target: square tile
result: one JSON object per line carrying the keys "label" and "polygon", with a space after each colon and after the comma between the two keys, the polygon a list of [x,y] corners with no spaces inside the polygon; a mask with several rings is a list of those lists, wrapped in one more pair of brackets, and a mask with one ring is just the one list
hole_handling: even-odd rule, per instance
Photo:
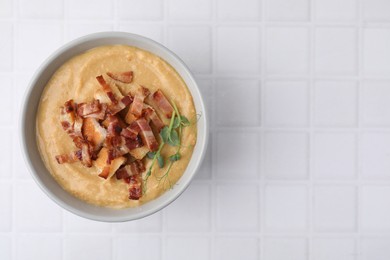
{"label": "square tile", "polygon": [[[258,73],[260,68],[260,35],[258,27],[217,27],[217,41],[215,50],[217,53],[216,68],[217,72],[224,73],[228,75],[239,73]],[[234,37],[238,35],[241,37]]]}
{"label": "square tile", "polygon": [[[6,162],[2,162],[4,163],[3,165],[11,164],[12,162],[12,165],[10,165],[10,170],[12,166],[12,170],[7,173],[11,175],[12,173],[16,178],[17,179],[32,180],[32,178],[26,164],[20,162],[24,162],[23,156],[22,153],[19,135],[18,133],[14,133],[13,135],[12,144],[12,159],[9,155],[5,158],[9,158]],[[8,138],[8,142],[12,141]],[[2,163],[0,159],[0,166],[1,164]]]}
{"label": "square tile", "polygon": [[130,1],[126,0],[118,0],[117,9],[117,14],[120,20],[155,20],[162,19],[163,15],[163,1],[157,0]]}
{"label": "square tile", "polygon": [[166,253],[166,257],[163,259],[176,260],[184,260],[182,259],[191,260],[198,260],[200,259],[205,260],[210,259],[210,241],[207,237],[199,236],[169,236],[167,239],[167,244],[165,248]]}
{"label": "square tile", "polygon": [[314,137],[313,164],[313,170],[314,178],[318,180],[351,179],[356,176],[357,145],[356,140],[356,136],[352,133],[315,133]]}
{"label": "square tile", "polygon": [[142,25],[131,23],[120,22],[118,26],[120,31],[123,31],[141,35],[152,39],[160,43],[163,43],[163,26],[154,24],[152,25]]}
{"label": "square tile", "polygon": [[0,18],[11,18],[13,15],[13,11],[14,1],[12,0],[0,0],[0,7],[1,5],[0,12]]}
{"label": "square tile", "polygon": [[111,224],[109,223],[94,221],[80,217],[71,213],[65,212],[64,211],[65,217],[64,230],[69,233],[75,232],[78,233],[87,233],[91,232],[92,233],[96,232],[109,233],[111,232]]}
{"label": "square tile", "polygon": [[43,0],[36,0],[32,1],[26,0],[19,0],[19,8],[20,16],[23,20],[24,18],[31,19],[63,19],[63,0],[49,0],[51,1]]}
{"label": "square tile", "polygon": [[381,21],[389,21],[390,19],[390,3],[386,0],[362,0],[363,19],[366,21],[380,22]]}
{"label": "square tile", "polygon": [[357,125],[357,111],[358,93],[356,81],[318,81],[315,83],[314,108],[314,123],[319,126],[334,126],[338,127],[353,126]]}
{"label": "square tile", "polygon": [[13,259],[12,258],[12,237],[10,236],[5,236],[0,234],[0,259],[9,260]]}
{"label": "square tile", "polygon": [[[2,77],[2,84],[4,86],[0,88],[0,96],[5,97],[7,97],[2,99],[2,102],[0,102],[0,111],[4,111],[1,113],[0,122],[0,126],[11,126],[15,119],[15,116],[18,120],[19,118],[14,115],[19,115],[14,111],[13,107],[15,102],[14,101],[14,93],[15,91],[13,85],[13,81],[11,77],[10,77],[4,76],[6,77]],[[0,179],[2,174],[0,172]]]}
{"label": "square tile", "polygon": [[188,188],[185,193],[164,210],[165,215],[165,225],[169,233],[170,232],[207,232],[210,228],[210,200],[211,194],[209,184],[202,184],[192,183]]}
{"label": "square tile", "polygon": [[[257,185],[236,183],[234,184],[221,184],[217,186],[217,202],[216,209],[217,219],[216,217],[217,230],[221,231],[256,232],[258,228],[259,217],[258,214],[258,208],[259,202],[258,189]],[[252,198],[243,203],[242,198]],[[236,195],[240,193],[240,197]]]}
{"label": "square tile", "polygon": [[309,19],[309,12],[310,8],[308,0],[266,0],[265,3],[266,8],[266,12],[268,20],[277,21],[305,21]]}
{"label": "square tile", "polygon": [[387,76],[390,72],[390,47],[388,43],[390,40],[390,29],[386,28],[364,28],[363,33],[363,42],[362,46],[363,52],[363,61],[362,63],[363,73],[367,75],[374,75]]}
{"label": "square tile", "polygon": [[216,237],[216,260],[232,260],[243,259],[243,256],[247,260],[254,260],[259,259],[259,242],[257,238],[251,237],[245,237],[236,236],[232,237]]}
{"label": "square tile", "polygon": [[356,189],[354,186],[316,186],[314,189],[314,207],[313,211],[314,217],[314,228],[318,231],[348,231],[353,232],[356,228],[356,210],[357,206]]}
{"label": "square tile", "polygon": [[315,14],[316,20],[321,21],[347,21],[355,21],[357,16],[357,0],[316,0],[314,5],[315,9]]}
{"label": "square tile", "polygon": [[308,195],[306,186],[299,186],[293,185],[289,186],[275,185],[267,185],[265,189],[265,229],[268,231],[303,231],[307,230],[308,222]]}
{"label": "square tile", "polygon": [[299,27],[275,27],[273,28],[268,28],[266,32],[267,36],[266,41],[266,71],[270,74],[298,74],[300,75],[308,73],[309,67],[309,52],[310,48],[309,41],[309,31],[307,28]]}
{"label": "square tile", "polygon": [[217,81],[216,97],[217,113],[217,121],[218,125],[229,126],[254,126],[259,125],[260,117],[260,106],[259,108],[260,93],[259,82],[256,80],[221,79]]}
{"label": "square tile", "polygon": [[17,235],[16,246],[16,260],[35,259],[62,259],[62,238],[58,235],[50,235],[46,234],[42,235],[23,235]]}
{"label": "square tile", "polygon": [[126,233],[132,234],[137,233],[154,233],[161,232],[162,228],[162,215],[161,211],[158,212],[153,214],[147,217],[140,219],[137,220],[120,223],[113,223],[113,228],[116,233],[121,233],[119,234]]}
{"label": "square tile", "polygon": [[170,19],[179,20],[205,20],[211,18],[211,1],[207,0],[170,0],[167,2],[168,8],[168,14]]}
{"label": "square tile", "polygon": [[215,166],[217,170],[217,178],[221,180],[230,179],[243,179],[252,180],[257,178],[258,174],[259,144],[259,137],[257,133],[245,131],[241,132],[234,132],[231,131],[227,132],[223,132],[217,133],[216,139],[217,151],[216,155],[217,162]]}
{"label": "square tile", "polygon": [[161,251],[161,242],[159,236],[154,236],[148,235],[142,236],[135,234],[135,236],[129,236],[119,237],[114,240],[114,259],[119,260],[129,260],[130,256],[132,259],[143,260],[156,259],[160,259]]}
{"label": "square tile", "polygon": [[302,238],[266,238],[264,242],[264,259],[269,260],[307,260],[308,250],[307,241]]}
{"label": "square tile", "polygon": [[390,243],[390,239],[388,238],[381,238],[376,237],[372,238],[363,238],[361,239],[360,248],[360,252],[361,258],[360,256],[359,260],[388,260],[390,257],[390,249],[389,245]]}
{"label": "square tile", "polygon": [[362,95],[361,107],[362,123],[367,126],[390,126],[390,102],[388,102],[390,95],[390,81],[386,80],[363,80],[362,83],[362,88],[361,97]]}
{"label": "square tile", "polygon": [[68,0],[68,15],[70,19],[108,19],[112,18],[113,14],[113,1],[97,0],[86,0],[82,1],[74,0]]}
{"label": "square tile", "polygon": [[0,232],[6,232],[11,231],[12,227],[12,218],[13,220],[12,211],[12,188],[11,184],[4,183],[0,183],[0,220],[1,218],[0,225]]}
{"label": "square tile", "polygon": [[[12,137],[11,131],[16,131],[14,130],[10,130],[3,128],[4,129],[0,129],[0,136],[3,136],[0,140],[0,147],[6,148],[0,152],[0,179],[10,179],[12,175],[13,171],[12,166],[13,153],[16,146],[13,146]],[[20,164],[20,159],[22,159],[23,158],[18,158]],[[16,148],[20,149],[20,146]]]}
{"label": "square tile", "polygon": [[[183,26],[181,27],[170,27],[168,30],[168,47],[174,51],[178,56],[182,58],[187,65],[196,73],[211,73],[211,29],[207,26],[201,26],[193,27]],[[203,39],[200,42],[199,39]],[[189,45],[192,48],[188,48]]]}
{"label": "square tile", "polygon": [[[32,70],[36,68],[46,58],[56,49],[62,44],[63,30],[61,24],[56,22],[44,23],[32,22],[23,22],[18,25],[18,30],[16,46],[16,63],[17,69],[22,70]],[[26,48],[25,42],[29,42],[29,48]],[[48,34],[51,37],[47,37]],[[42,39],[46,39],[43,42]]]}
{"label": "square tile", "polygon": [[341,28],[330,27],[328,28],[324,27],[322,28],[317,28],[315,32],[315,72],[319,74],[351,75],[356,73],[357,69],[357,34],[355,28]]}
{"label": "square tile", "polygon": [[364,179],[386,179],[390,178],[390,134],[384,133],[363,133],[360,137],[360,168],[361,174]]}
{"label": "square tile", "polygon": [[18,231],[29,232],[58,232],[62,231],[62,212],[59,206],[55,204],[45,195],[40,191],[35,183],[29,182],[25,182],[16,184],[14,195],[15,195],[15,216],[16,228]]}
{"label": "square tile", "polygon": [[260,15],[260,1],[256,0],[250,0],[245,2],[245,4],[238,0],[218,0],[217,3],[218,7],[217,8],[217,15],[218,19],[225,20],[258,20]]}
{"label": "square tile", "polygon": [[1,56],[0,63],[0,71],[11,71],[13,67],[14,62],[13,57],[14,39],[13,35],[14,35],[13,25],[12,23],[4,22],[0,22],[0,31],[2,35],[0,39],[0,58]]}
{"label": "square tile", "polygon": [[266,132],[264,139],[265,144],[264,149],[265,162],[264,163],[266,177],[270,179],[303,179],[307,178],[308,170],[308,136],[306,133],[294,132]]}
{"label": "square tile", "polygon": [[357,255],[356,248],[356,244],[353,239],[345,238],[314,238],[312,245],[313,256],[313,260],[355,260]]}
{"label": "square tile", "polygon": [[69,22],[67,25],[67,38],[70,40],[84,36],[88,34],[100,32],[111,31],[113,30],[113,25],[109,23],[85,23],[73,22]]}
{"label": "square tile", "polygon": [[306,126],[308,123],[308,110],[309,106],[308,83],[304,81],[268,81],[265,83],[264,98],[264,102],[265,124],[268,126],[281,126],[290,127],[288,126],[299,127]]}
{"label": "square tile", "polygon": [[110,238],[106,236],[88,235],[70,235],[65,238],[64,243],[64,260],[82,260],[89,259],[100,260],[104,260],[111,259],[112,253],[112,242]]}
{"label": "square tile", "polygon": [[361,221],[361,229],[365,231],[369,231],[384,232],[390,230],[390,202],[385,198],[389,198],[390,194],[390,186],[370,186],[366,185],[361,188],[360,201],[360,210],[359,214]]}

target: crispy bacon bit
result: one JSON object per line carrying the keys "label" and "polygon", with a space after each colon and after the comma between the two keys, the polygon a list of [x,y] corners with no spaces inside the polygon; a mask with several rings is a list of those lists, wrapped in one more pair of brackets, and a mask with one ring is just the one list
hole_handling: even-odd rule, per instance
{"label": "crispy bacon bit", "polygon": [[125,144],[126,146],[130,153],[130,150],[134,150],[134,149],[142,147],[144,145],[141,138],[138,136],[136,136],[135,139],[129,138],[124,138],[125,142]]}
{"label": "crispy bacon bit", "polygon": [[172,105],[169,102],[161,90],[157,90],[157,91],[153,93],[152,97],[154,101],[158,107],[164,114],[167,118],[171,118],[172,117],[173,109]]}
{"label": "crispy bacon bit", "polygon": [[75,120],[75,112],[74,114],[75,106],[73,100],[68,100],[70,101],[65,102],[64,106],[60,108],[60,122],[62,126],[64,131],[66,131],[69,135],[69,131],[73,131],[73,127]]}
{"label": "crispy bacon bit", "polygon": [[129,105],[132,103],[133,99],[130,94],[121,99],[117,104],[113,104],[113,105],[109,107],[109,110],[110,114],[114,115],[116,114],[127,107]]}
{"label": "crispy bacon bit", "polygon": [[150,94],[150,91],[146,88],[142,86],[140,88],[135,95],[134,99],[129,111],[134,115],[137,117],[140,117],[142,113],[144,99]]}
{"label": "crispy bacon bit", "polygon": [[73,163],[81,160],[82,158],[81,150],[76,150],[78,151],[71,152],[70,154],[66,154],[58,155],[55,157],[57,161],[59,164],[68,163]]}
{"label": "crispy bacon bit", "polygon": [[136,138],[140,131],[141,130],[138,124],[139,123],[133,122],[126,128],[122,130],[121,135],[127,138],[133,139],[137,139]]}
{"label": "crispy bacon bit", "polygon": [[145,117],[148,121],[151,121],[153,125],[156,129],[159,133],[163,127],[164,128],[165,125],[164,124],[158,116],[156,112],[150,107],[146,107],[143,112]]}
{"label": "crispy bacon bit", "polygon": [[131,83],[133,78],[133,72],[131,71],[128,71],[120,73],[115,73],[107,72],[107,75],[113,79],[119,81],[123,83]]}
{"label": "crispy bacon bit", "polygon": [[130,164],[124,166],[117,170],[116,174],[116,178],[119,179],[125,179],[129,177],[133,176],[137,174],[140,174],[145,171],[145,167],[141,160],[135,160],[135,161],[130,163]]}
{"label": "crispy bacon bit", "polygon": [[91,148],[88,142],[89,141],[84,140],[81,148],[82,154],[82,161],[81,159],[82,164],[86,166],[87,167],[91,167],[92,165],[92,157]]}
{"label": "crispy bacon bit", "polygon": [[93,118],[101,120],[105,119],[108,106],[106,106],[108,105],[104,103],[102,104],[101,105],[101,110],[97,112],[89,114],[90,115],[85,115],[84,118]]}
{"label": "crispy bacon bit", "polygon": [[84,103],[78,104],[77,108],[77,112],[80,117],[85,117],[91,114],[95,114],[100,112],[102,108],[102,106],[99,101],[99,100],[94,99],[91,103]]}
{"label": "crispy bacon bit", "polygon": [[146,144],[148,148],[150,151],[154,151],[158,149],[158,143],[148,123],[144,118],[141,118],[136,121],[140,129],[140,135],[144,144]]}
{"label": "crispy bacon bit", "polygon": [[139,200],[139,199],[142,195],[142,182],[140,174],[136,174],[138,175],[131,176],[129,182],[129,187],[130,185],[129,192],[129,199],[134,200]]}
{"label": "crispy bacon bit", "polygon": [[97,80],[102,87],[105,92],[111,101],[111,102],[115,104],[118,103],[118,102],[114,94],[112,89],[108,83],[105,80],[102,75],[96,77]]}

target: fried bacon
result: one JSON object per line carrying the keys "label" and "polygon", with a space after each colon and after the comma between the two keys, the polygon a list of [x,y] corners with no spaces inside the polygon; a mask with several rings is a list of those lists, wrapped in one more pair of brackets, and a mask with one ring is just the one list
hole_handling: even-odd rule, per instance
{"label": "fried bacon", "polygon": [[145,171],[145,167],[141,160],[136,160],[128,164],[123,166],[116,171],[116,178],[119,179],[124,179],[133,176],[137,174],[140,174]]}
{"label": "fried bacon", "polygon": [[163,127],[165,126],[161,119],[159,118],[157,114],[152,107],[148,107],[144,109],[143,113],[146,119],[151,122],[157,131],[160,132]]}
{"label": "fried bacon", "polygon": [[158,148],[158,143],[148,123],[144,118],[141,118],[136,121],[140,129],[140,135],[144,144],[146,144],[146,145],[150,151],[156,151]]}
{"label": "fried bacon", "polygon": [[145,98],[150,94],[150,91],[146,88],[142,86],[138,89],[136,94],[135,94],[133,102],[130,107],[129,112],[131,112],[134,116],[139,117],[141,116]]}
{"label": "fried bacon", "polygon": [[118,103],[111,105],[108,109],[111,115],[115,115],[116,114],[127,107],[129,105],[133,102],[133,99],[131,95],[129,94],[121,99]]}
{"label": "fried bacon", "polygon": [[122,130],[121,135],[127,138],[133,139],[137,139],[136,138],[140,131],[141,130],[138,124],[139,123],[133,122],[126,128]]}
{"label": "fried bacon", "polygon": [[157,91],[153,93],[152,98],[153,100],[161,111],[167,118],[171,118],[172,117],[173,109],[172,105],[169,102],[161,90],[157,90]]}
{"label": "fried bacon", "polygon": [[127,72],[115,73],[107,72],[107,75],[111,78],[120,82],[125,83],[131,83],[133,78],[133,72],[131,71],[125,71]]}
{"label": "fried bacon", "polygon": [[100,112],[102,110],[102,106],[99,101],[99,100],[94,99],[92,102],[88,103],[84,103],[78,104],[77,109],[77,114],[81,117],[85,117],[91,114],[95,114]]}
{"label": "fried bacon", "polygon": [[68,154],[57,155],[55,158],[59,164],[70,163],[78,162],[78,161],[82,160],[82,157],[81,150],[77,150],[77,151],[72,152]]}
{"label": "fried bacon", "polygon": [[115,104],[118,103],[118,102],[114,94],[112,89],[108,83],[105,80],[102,75],[96,77],[97,80],[102,87],[104,91],[107,95],[111,101],[111,102]]}
{"label": "fried bacon", "polygon": [[139,173],[138,175],[134,175],[129,178],[129,199],[134,200],[139,200],[139,199],[142,195],[142,179]]}

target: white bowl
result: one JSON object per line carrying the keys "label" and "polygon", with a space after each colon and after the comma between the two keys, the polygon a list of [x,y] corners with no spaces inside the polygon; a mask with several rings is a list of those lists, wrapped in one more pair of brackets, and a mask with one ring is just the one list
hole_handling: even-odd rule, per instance
{"label": "white bowl", "polygon": [[[93,220],[109,222],[118,222],[138,219],[157,212],[171,203],[187,188],[203,160],[208,138],[207,112],[198,87],[189,69],[179,57],[165,47],[154,41],[138,35],[121,32],[104,32],[89,35],[79,38],[68,43],[53,53],[38,69],[32,79],[23,100],[20,129],[22,147],[24,158],[34,179],[39,186],[52,200],[65,209],[80,216]],[[154,200],[135,208],[115,209],[93,206],[69,194],[57,183],[45,167],[38,150],[36,139],[36,115],[41,95],[46,84],[56,70],[69,59],[94,47],[117,44],[135,46],[148,51],[162,58],[175,68],[187,85],[192,95],[197,113],[201,115],[197,127],[198,134],[197,141],[192,157],[184,173],[173,188]]]}

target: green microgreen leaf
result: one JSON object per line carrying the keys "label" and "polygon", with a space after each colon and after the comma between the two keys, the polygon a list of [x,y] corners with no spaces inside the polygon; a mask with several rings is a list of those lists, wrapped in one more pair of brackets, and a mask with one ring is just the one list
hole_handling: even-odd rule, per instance
{"label": "green microgreen leaf", "polygon": [[177,153],[175,154],[170,156],[169,158],[171,162],[173,162],[178,161],[181,157],[179,153]]}
{"label": "green microgreen leaf", "polygon": [[176,130],[172,130],[168,139],[168,144],[170,144],[172,146],[176,146],[180,145],[180,141],[179,136]]}
{"label": "green microgreen leaf", "polygon": [[148,152],[147,155],[149,159],[153,159],[156,154],[155,152]]}
{"label": "green microgreen leaf", "polygon": [[164,143],[167,143],[170,135],[169,130],[170,129],[166,126],[161,130],[160,134],[162,139]]}
{"label": "green microgreen leaf", "polygon": [[181,122],[178,117],[175,117],[175,118],[173,122],[172,128],[175,129],[180,126]]}
{"label": "green microgreen leaf", "polygon": [[164,161],[163,157],[159,154],[157,156],[157,161],[160,168],[163,168],[164,166]]}
{"label": "green microgreen leaf", "polygon": [[182,115],[181,116],[181,125],[185,127],[190,125],[190,122],[187,117],[186,117]]}

